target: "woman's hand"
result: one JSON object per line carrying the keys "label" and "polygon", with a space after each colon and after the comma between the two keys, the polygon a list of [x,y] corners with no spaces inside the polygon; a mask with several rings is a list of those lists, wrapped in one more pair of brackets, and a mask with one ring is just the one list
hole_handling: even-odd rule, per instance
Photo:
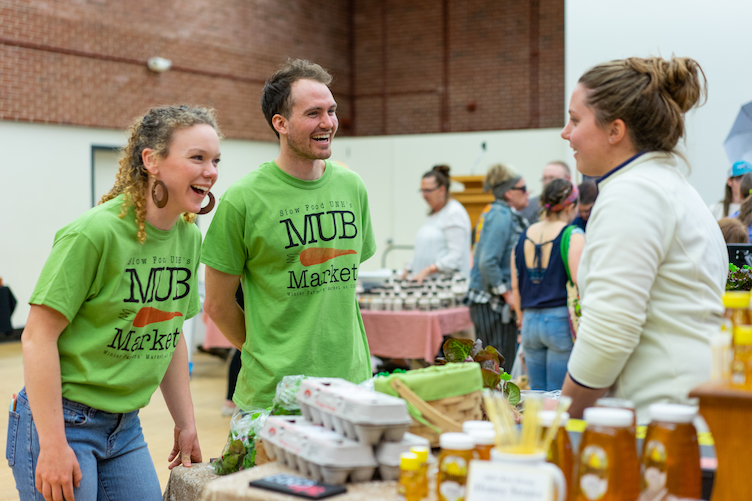
{"label": "woman's hand", "polygon": [[438,267],[434,264],[432,264],[422,270],[416,275],[415,275],[414,279],[418,284],[422,284],[426,277],[438,271]]}
{"label": "woman's hand", "polygon": [[53,447],[40,447],[40,451],[35,472],[35,487],[44,497],[46,501],[61,500],[74,501],[73,487],[80,487],[82,475],[79,464],[73,450],[66,442]]}
{"label": "woman's hand", "polygon": [[168,469],[172,469],[182,463],[183,467],[190,467],[192,463],[198,463],[202,462],[202,456],[196,430],[183,430],[176,426],[174,427],[174,446],[168,458]]}

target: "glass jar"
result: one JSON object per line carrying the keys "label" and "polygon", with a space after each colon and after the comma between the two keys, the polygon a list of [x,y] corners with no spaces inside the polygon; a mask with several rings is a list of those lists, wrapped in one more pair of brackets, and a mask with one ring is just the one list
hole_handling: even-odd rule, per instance
{"label": "glass jar", "polygon": [[746,291],[726,291],[723,296],[723,302],[726,309],[726,318],[730,319],[733,327],[752,324],[750,320],[750,292]]}
{"label": "glass jar", "polygon": [[[561,416],[558,430],[547,453],[547,461],[558,466],[564,475],[566,481],[566,485],[571,487],[572,483],[572,477],[574,473],[574,458],[571,441],[568,433],[566,430],[566,425],[570,417],[568,413],[564,412]],[[539,412],[540,423],[543,428],[541,437],[544,438],[548,430],[551,426],[555,415],[555,411],[549,410]]]}
{"label": "glass jar", "polygon": [[492,431],[495,429],[493,423],[489,421],[477,420],[469,420],[462,423],[462,427],[463,433],[470,433],[474,429],[490,430]]}
{"label": "glass jar", "polygon": [[413,453],[409,452],[400,454],[400,474],[398,488],[398,501],[421,501],[424,497],[422,492],[422,488],[420,462],[418,456]]}
{"label": "glass jar", "polygon": [[575,501],[634,501],[638,498],[640,489],[640,468],[634,436],[630,429],[634,422],[634,414],[627,409],[613,408],[596,408],[585,409],[584,416],[587,426],[581,437],[580,447],[576,462],[576,471],[572,487],[571,499]]}
{"label": "glass jar", "polygon": [[417,456],[420,464],[420,475],[421,493],[422,499],[427,498],[429,489],[428,478],[428,474],[429,448],[425,446],[412,446],[409,451]]}
{"label": "glass jar", "polygon": [[731,382],[734,387],[745,390],[752,390],[752,326],[747,326],[743,325],[734,327],[734,334],[733,361],[731,367]]}
{"label": "glass jar", "polygon": [[489,461],[491,458],[491,449],[494,449],[496,437],[496,432],[492,430],[477,428],[471,428],[469,433],[475,442],[475,449],[478,455],[478,459]]}
{"label": "glass jar", "polygon": [[651,420],[648,426],[643,444],[642,462],[642,493],[648,499],[652,499],[666,489],[669,494],[683,498],[700,499],[702,492],[702,474],[700,466],[700,450],[696,430],[693,424],[698,409],[691,406],[667,403],[657,403],[651,405],[648,410]]}
{"label": "glass jar", "polygon": [[468,470],[470,461],[477,458],[474,440],[470,435],[462,433],[444,433],[439,437],[441,450],[439,458],[437,481],[437,497],[439,501],[464,501],[466,488]]}

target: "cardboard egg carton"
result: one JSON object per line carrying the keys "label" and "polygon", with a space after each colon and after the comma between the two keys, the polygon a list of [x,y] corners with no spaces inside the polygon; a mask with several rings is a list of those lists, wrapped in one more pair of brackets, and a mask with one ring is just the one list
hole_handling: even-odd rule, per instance
{"label": "cardboard egg carton", "polygon": [[267,453],[270,458],[288,466],[317,481],[332,484],[344,484],[349,479],[353,482],[361,482],[371,480],[376,470],[377,463],[371,446],[348,439],[338,433],[313,424],[301,416],[270,416],[260,434]]}
{"label": "cardboard egg carton", "polygon": [[308,378],[301,382],[298,398],[301,412],[309,421],[340,433],[349,439],[368,444],[375,445],[382,441],[396,442],[400,441],[412,422],[405,403],[402,399],[381,393],[368,391],[341,378]]}

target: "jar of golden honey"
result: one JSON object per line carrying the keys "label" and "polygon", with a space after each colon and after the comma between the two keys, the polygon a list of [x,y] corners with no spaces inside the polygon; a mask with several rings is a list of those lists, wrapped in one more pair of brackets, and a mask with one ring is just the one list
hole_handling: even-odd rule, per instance
{"label": "jar of golden honey", "polygon": [[439,437],[441,450],[438,462],[437,489],[437,496],[439,501],[464,501],[465,497],[468,470],[470,461],[477,458],[474,439],[469,435],[464,433],[444,433]]}
{"label": "jar of golden honey", "polygon": [[[566,425],[569,420],[569,414],[565,412],[561,415],[558,429],[556,434],[547,453],[547,461],[558,466],[565,478],[567,486],[571,491],[572,479],[574,472],[574,458],[571,441],[568,433],[566,430]],[[555,411],[549,410],[539,412],[540,423],[543,428],[541,437],[544,437],[553,423]]]}
{"label": "jar of golden honey", "polygon": [[700,499],[702,492],[702,474],[700,466],[700,450],[696,430],[693,424],[698,409],[691,406],[667,403],[657,403],[651,405],[648,410],[651,420],[648,426],[643,444],[642,462],[642,492],[648,499],[652,499],[666,489],[667,493],[683,498]]}
{"label": "jar of golden honey", "polygon": [[576,472],[573,480],[570,499],[577,501],[636,501],[640,492],[640,468],[634,435],[631,429],[634,423],[634,414],[627,409],[594,407],[585,409],[584,416],[587,426],[582,435],[576,462]]}

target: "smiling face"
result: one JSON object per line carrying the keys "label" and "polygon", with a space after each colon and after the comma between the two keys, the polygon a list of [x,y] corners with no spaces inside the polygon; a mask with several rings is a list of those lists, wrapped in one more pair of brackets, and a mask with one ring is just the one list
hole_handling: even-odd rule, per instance
{"label": "smiling face", "polygon": [[284,139],[282,145],[286,152],[300,159],[309,160],[322,160],[331,157],[331,144],[338,127],[338,120],[336,114],[337,105],[328,87],[324,84],[315,80],[301,79],[294,82],[291,87],[291,99],[293,104],[289,119],[280,116],[280,127],[276,129]]}
{"label": "smiling face", "polygon": [[585,175],[597,177],[602,176],[614,167],[612,155],[610,151],[609,135],[608,128],[602,126],[597,122],[595,114],[592,108],[586,104],[587,90],[582,84],[578,84],[575,88],[572,95],[569,108],[569,114],[570,118],[567,124],[561,132],[561,137],[569,142],[571,148],[575,151],[574,155],[578,171]]}
{"label": "smiling face", "polygon": [[[169,196],[167,204],[161,211],[177,215],[184,213],[198,213],[202,206],[207,193],[216,181],[218,173],[217,168],[220,159],[219,138],[214,128],[207,124],[198,124],[187,128],[177,129],[173,134],[166,157],[162,158],[155,154],[153,150],[144,149],[146,169],[167,186]],[[147,199],[151,198],[150,193]]]}

